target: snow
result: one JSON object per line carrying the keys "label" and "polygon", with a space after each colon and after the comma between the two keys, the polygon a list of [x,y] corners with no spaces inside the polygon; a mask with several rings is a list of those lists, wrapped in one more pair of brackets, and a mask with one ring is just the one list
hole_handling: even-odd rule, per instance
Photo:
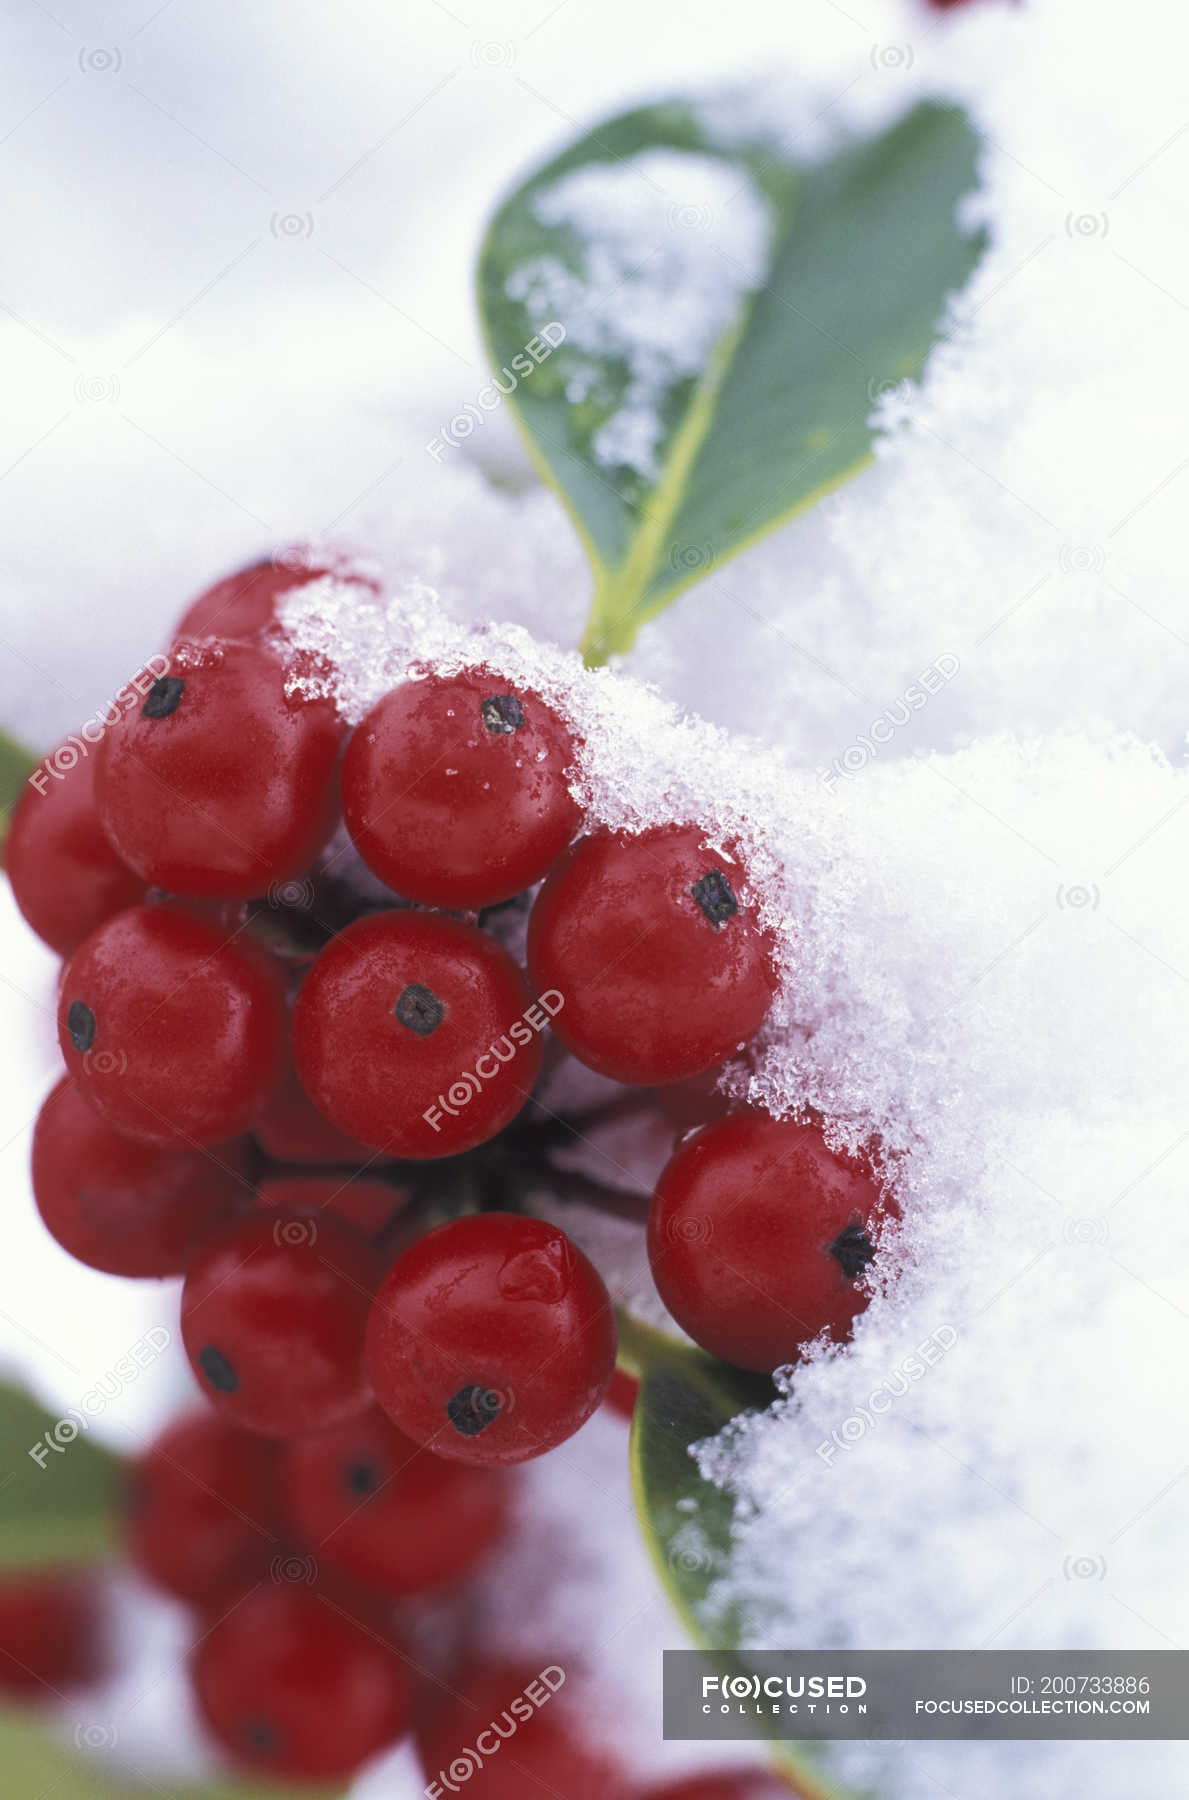
{"label": "snow", "polygon": [[[656,149],[608,164],[594,164],[570,172],[540,192],[531,210],[543,226],[565,229],[577,271],[558,255],[538,255],[513,271],[506,284],[509,295],[526,303],[537,329],[560,318],[568,329],[562,357],[573,401],[593,395],[612,407],[591,441],[596,461],[605,468],[630,470],[650,482],[660,476],[667,410],[681,384],[703,374],[718,342],[737,319],[746,297],[762,282],[771,223],[767,203],[741,171],[703,154]],[[609,402],[600,390],[607,361],[623,364],[623,388]]]}
{"label": "snow", "polygon": [[[0,458],[16,588],[6,598],[4,720],[45,744],[78,725],[164,637],[169,615],[218,571],[293,537],[343,540],[379,558],[391,613],[351,598],[340,635],[353,715],[413,661],[488,658],[539,681],[583,729],[583,798],[609,823],[688,815],[743,834],[784,949],[782,998],[743,1085],[773,1108],[817,1104],[850,1141],[880,1130],[904,1208],[898,1281],[875,1297],[847,1351],[814,1357],[775,1412],[704,1454],[745,1503],[730,1585],[749,1599],[755,1644],[1162,1646],[1189,1642],[1184,1543],[1189,1296],[1186,1172],[1186,609],[1181,576],[1189,401],[1183,58],[1158,0],[1034,0],[935,18],[906,3],[657,8],[570,5],[553,16],[512,5],[475,54],[446,8],[398,24],[363,7],[332,35],[310,5],[220,22],[180,4],[138,35],[130,5],[110,15],[126,57],[118,86],[75,60],[98,40],[80,5],[17,12],[18,72],[2,77],[15,234],[45,246],[5,294],[0,343],[12,370]],[[512,173],[606,110],[741,59],[781,71],[760,116],[736,94],[705,111],[723,142],[775,132],[814,152],[851,124],[874,127],[929,90],[969,102],[988,135],[980,205],[994,241],[921,385],[872,394],[882,431],[874,464],[834,496],[699,584],[643,632],[624,679],[574,665],[590,579],[559,504],[531,487],[504,408],[473,444],[435,462],[424,446],[484,379],[465,284],[480,219]],[[63,1406],[160,1313],[160,1292],[135,1300],[34,1244],[21,1187],[25,1132],[49,1069],[43,1014],[52,981],[11,921],[13,997],[5,1165],[18,1230],[5,1289],[8,1354]],[[610,1683],[632,1694],[642,1747],[655,1732],[654,1652],[678,1634],[625,1539],[626,1492],[607,1420],[528,1478],[536,1517],[584,1553],[549,1601],[572,1642],[596,1619]],[[842,1751],[848,1774],[890,1800],[1182,1792],[1188,1758],[1180,1745],[940,1745]],[[174,1398],[165,1367],[120,1404],[133,1429]],[[713,242],[714,229],[678,238],[657,201],[661,257]],[[948,1347],[918,1381],[896,1375],[939,1332]],[[314,219],[313,234],[270,232],[272,214]],[[584,216],[592,196],[562,189],[559,217]],[[44,1351],[37,1294],[59,1297]],[[868,1404],[884,1384],[905,1388],[883,1415]],[[628,447],[636,468],[655,446],[646,431]],[[316,640],[318,591],[301,600]]]}

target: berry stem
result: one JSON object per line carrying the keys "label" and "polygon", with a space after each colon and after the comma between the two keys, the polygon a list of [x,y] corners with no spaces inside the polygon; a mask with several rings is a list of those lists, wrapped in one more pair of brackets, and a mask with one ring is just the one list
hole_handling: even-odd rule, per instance
{"label": "berry stem", "polygon": [[543,1117],[516,1122],[506,1135],[506,1141],[535,1147],[567,1143],[605,1125],[649,1111],[654,1103],[654,1093],[651,1089],[639,1088],[628,1090],[596,1105],[564,1115],[549,1114]]}
{"label": "berry stem", "polygon": [[535,1176],[548,1185],[554,1197],[567,1203],[585,1204],[607,1213],[639,1223],[646,1217],[652,1197],[645,1193],[618,1187],[576,1170],[560,1168],[544,1159],[538,1161],[526,1158],[523,1165],[526,1173]]}

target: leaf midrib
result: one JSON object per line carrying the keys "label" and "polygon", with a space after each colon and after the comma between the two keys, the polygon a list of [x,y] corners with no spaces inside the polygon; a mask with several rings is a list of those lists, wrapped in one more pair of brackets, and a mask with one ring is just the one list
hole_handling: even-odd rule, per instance
{"label": "leaf midrib", "polygon": [[627,555],[614,567],[602,562],[590,624],[581,646],[587,666],[598,666],[612,653],[628,649],[642,620],[636,617],[657,568],[657,555],[681,508],[688,478],[715,421],[717,405],[741,345],[745,341],[759,295],[770,280],[791,237],[797,209],[795,196],[789,195],[774,218],[766,255],[765,280],[747,294],[730,325],[717,340],[703,375],[698,379],[684,417],[671,438],[665,469],[661,479],[651,491]]}

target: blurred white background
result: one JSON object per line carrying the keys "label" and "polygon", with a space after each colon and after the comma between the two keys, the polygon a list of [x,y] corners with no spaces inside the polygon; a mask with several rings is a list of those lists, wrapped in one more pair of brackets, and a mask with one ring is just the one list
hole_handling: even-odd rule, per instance
{"label": "blurred white background", "polygon": [[218,10],[187,0],[129,0],[99,9],[87,0],[4,0],[0,111],[0,187],[8,237],[0,258],[0,354],[6,399],[0,424],[0,515],[6,548],[1,627],[6,722],[36,736],[73,725],[79,706],[117,687],[184,595],[225,564],[275,540],[330,529],[349,535],[361,501],[377,502],[401,480],[400,464],[483,379],[471,284],[482,223],[512,177],[603,111],[695,81],[796,62],[801,39],[812,37],[819,81],[836,57],[848,87],[876,39],[922,29],[923,12],[885,0],[864,0],[865,22],[825,0],[629,4],[624,0],[487,0],[262,4]]}

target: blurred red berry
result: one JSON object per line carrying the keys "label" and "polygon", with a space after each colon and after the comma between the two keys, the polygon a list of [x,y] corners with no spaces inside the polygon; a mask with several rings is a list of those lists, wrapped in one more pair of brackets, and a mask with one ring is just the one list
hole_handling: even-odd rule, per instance
{"label": "blurred red berry", "polygon": [[94,792],[94,759],[87,753],[74,762],[75,748],[68,744],[47,757],[21,789],[4,846],[4,863],[19,909],[35,933],[61,956],[68,956],[104,920],[144,898],[145,884],[121,859],[100,823]]}
{"label": "blurred red berry", "polygon": [[301,1538],[316,1555],[360,1583],[394,1595],[418,1593],[456,1580],[468,1573],[498,1539],[507,1515],[509,1490],[501,1473],[447,1461],[413,1445],[376,1407],[329,1430],[297,1439],[285,1449],[285,1469],[294,1523]]}
{"label": "blurred red berry", "polygon": [[67,1691],[103,1677],[106,1665],[101,1596],[93,1575],[70,1568],[29,1570],[0,1576],[0,1694],[16,1697],[24,1704],[60,1700]]}
{"label": "blurred red berry", "polygon": [[221,1745],[241,1764],[269,1775],[307,1781],[346,1780],[367,1760],[400,1737],[409,1719],[410,1697],[406,1665],[395,1646],[348,1614],[327,1595],[292,1582],[258,1586],[222,1618],[195,1647],[191,1673],[202,1716]]}
{"label": "blurred red berry", "polygon": [[282,1528],[282,1489],[277,1447],[266,1439],[240,1429],[208,1409],[173,1421],[130,1466],[125,1521],[125,1543],[133,1561],[151,1582],[184,1601],[209,1607],[247,1578],[262,1575],[277,1552]]}
{"label": "blurred red berry", "polygon": [[799,1790],[775,1774],[763,1769],[742,1769],[689,1777],[643,1789],[638,1800],[798,1800]]}
{"label": "blurred red berry", "polygon": [[626,1800],[631,1787],[607,1743],[609,1721],[591,1719],[587,1697],[578,1698],[564,1664],[543,1657],[538,1664],[489,1664],[451,1683],[452,1694],[420,1714],[417,1721],[418,1746],[429,1793],[457,1763],[467,1769],[466,1792],[470,1800]]}
{"label": "blurred red berry", "polygon": [[639,1379],[620,1366],[616,1366],[606,1396],[606,1405],[613,1411],[629,1422],[633,1418],[640,1385]]}

